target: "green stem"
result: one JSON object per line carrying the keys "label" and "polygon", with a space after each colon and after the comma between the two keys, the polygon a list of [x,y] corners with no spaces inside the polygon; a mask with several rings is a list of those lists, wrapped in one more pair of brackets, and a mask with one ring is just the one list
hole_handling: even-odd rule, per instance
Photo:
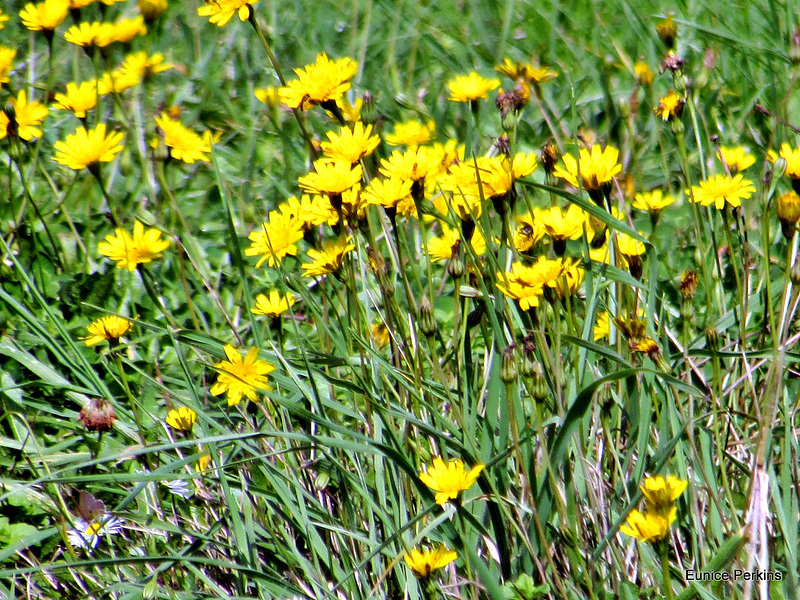
{"label": "green stem", "polygon": [[665,539],[659,542],[659,547],[662,571],[662,589],[665,600],[674,600],[674,596],[672,587],[669,556],[669,544],[666,537]]}

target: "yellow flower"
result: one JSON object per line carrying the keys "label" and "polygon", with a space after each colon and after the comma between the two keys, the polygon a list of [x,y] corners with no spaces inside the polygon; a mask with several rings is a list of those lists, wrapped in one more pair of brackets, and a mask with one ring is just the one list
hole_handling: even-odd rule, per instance
{"label": "yellow flower", "polygon": [[398,203],[410,195],[413,183],[411,180],[405,180],[394,177],[390,177],[385,179],[374,178],[363,192],[361,197],[369,204],[383,206],[389,208],[397,207]]}
{"label": "yellow flower", "polygon": [[300,221],[305,229],[318,226],[326,223],[330,225],[335,225],[338,221],[338,216],[327,197],[318,195],[312,197],[308,195],[304,194],[299,201],[296,197],[289,197],[285,202],[278,206],[278,211],[284,214]]}
{"label": "yellow flower", "polygon": [[339,133],[327,132],[328,141],[323,141],[320,145],[325,156],[335,161],[344,161],[353,164],[357,163],[365,156],[371,154],[380,142],[380,137],[372,135],[372,125],[364,126],[360,121],[352,127],[342,127]]}
{"label": "yellow flower", "polygon": [[546,234],[552,238],[554,242],[559,241],[563,242],[569,239],[577,239],[583,235],[587,215],[581,208],[571,203],[567,210],[563,211],[559,206],[553,206],[548,209],[539,211],[539,220]]}
{"label": "yellow flower", "polygon": [[425,144],[432,140],[435,129],[435,122],[431,119],[427,124],[423,124],[416,120],[411,120],[401,123],[395,123],[393,133],[384,135],[386,143],[393,146],[417,146]]}
{"label": "yellow flower", "polygon": [[686,99],[671,89],[666,96],[660,98],[658,105],[654,109],[654,113],[662,118],[663,121],[670,121],[681,116]]}
{"label": "yellow flower", "polygon": [[661,190],[656,189],[651,192],[642,194],[636,194],[635,199],[632,205],[636,209],[656,214],[660,212],[664,208],[674,203],[676,198],[670,196],[664,196]]}
{"label": "yellow flower", "polygon": [[59,93],[54,94],[56,102],[52,107],[56,109],[72,111],[76,116],[83,119],[86,118],[87,112],[96,106],[97,100],[97,85],[95,81],[88,81],[80,83],[79,85],[73,82],[67,84],[65,94]]}
{"label": "yellow flower", "polygon": [[261,102],[270,106],[276,106],[278,99],[277,93],[277,89],[273,86],[269,86],[265,88],[258,88],[254,90],[254,94],[257,99]]}
{"label": "yellow flower", "polygon": [[518,301],[522,310],[526,310],[539,306],[539,298],[544,294],[544,283],[541,278],[541,272],[517,262],[511,265],[511,272],[497,272],[496,287],[505,295]]}
{"label": "yellow flower", "polygon": [[111,25],[111,31],[112,41],[124,43],[130,43],[135,37],[147,34],[147,29],[144,23],[144,19],[141,15],[131,19],[120,19]]}
{"label": "yellow flower", "polygon": [[28,103],[25,90],[21,90],[16,98],[12,98],[7,102],[14,108],[15,122],[11,122],[4,111],[0,111],[0,140],[8,135],[15,134],[21,139],[28,140],[42,136],[42,131],[38,128],[48,113],[47,107],[41,103],[35,101]]}
{"label": "yellow flower", "polygon": [[593,328],[593,340],[598,341],[609,336],[610,330],[610,318],[608,312],[602,312],[597,315],[597,320],[595,325]]}
{"label": "yellow flower", "polygon": [[59,26],[67,16],[69,9],[69,2],[66,0],[47,0],[37,4],[29,3],[20,11],[19,15],[24,26],[30,30],[35,31],[40,31],[51,32]]}
{"label": "yellow flower", "polygon": [[214,0],[199,8],[197,15],[210,17],[210,23],[215,24],[221,27],[228,23],[234,14],[238,14],[240,21],[244,21],[248,20],[251,10],[250,5],[256,4],[259,0]]}
{"label": "yellow flower", "polygon": [[238,351],[231,345],[225,345],[224,349],[227,359],[213,365],[219,372],[217,381],[209,391],[214,397],[226,392],[229,406],[237,404],[241,401],[243,395],[252,401],[258,401],[256,387],[270,392],[272,387],[268,385],[266,375],[276,369],[273,365],[263,360],[258,359],[259,351],[257,347],[250,348],[244,360]]}
{"label": "yellow flower", "polygon": [[634,66],[634,71],[638,80],[642,86],[647,87],[651,86],[654,80],[654,76],[651,70],[648,65],[644,62],[637,62]]}
{"label": "yellow flower", "polygon": [[514,236],[514,245],[519,252],[527,252],[537,242],[544,236],[545,232],[541,222],[541,210],[534,208],[532,212],[517,217],[517,227]]}
{"label": "yellow flower", "polygon": [[792,239],[794,235],[798,220],[800,220],[800,198],[796,192],[792,191],[782,195],[777,199],[776,206],[777,215],[781,224],[783,234],[786,239]]}
{"label": "yellow flower", "polygon": [[668,514],[664,515],[654,512],[641,513],[640,511],[634,509],[628,515],[626,519],[626,525],[620,526],[620,532],[635,538],[643,542],[654,542],[662,540],[668,535],[670,526],[677,518],[677,508],[673,507]]}
{"label": "yellow flower", "polygon": [[[345,99],[341,98],[341,99],[336,100],[336,104],[345,122],[349,124],[353,124],[361,120],[360,112],[363,106],[363,100],[360,98],[356,99],[352,105]],[[334,117],[333,113],[330,111],[326,111],[329,116]]]}
{"label": "yellow flower", "polygon": [[182,406],[177,409],[173,409],[169,411],[165,421],[172,429],[185,432],[191,432],[192,429],[197,420],[197,413],[192,409],[185,406]]}
{"label": "yellow flower", "polygon": [[394,150],[388,159],[381,159],[380,173],[389,178],[395,177],[399,179],[406,179],[414,181],[421,181],[430,174],[436,174],[440,168],[441,156],[429,147],[420,146],[418,147],[411,147],[402,152],[398,150]]}
{"label": "yellow flower", "polygon": [[271,290],[268,297],[263,294],[259,294],[256,298],[256,307],[251,309],[251,313],[263,315],[273,318],[276,318],[290,309],[295,303],[294,297],[290,292],[283,296],[276,290]]}
{"label": "yellow flower", "polygon": [[160,231],[154,228],[144,231],[144,226],[141,222],[135,221],[133,231],[133,237],[121,228],[115,228],[115,235],[107,235],[104,242],[98,243],[98,253],[117,262],[117,268],[126,268],[130,271],[135,270],[138,265],[148,263],[161,257],[161,252],[170,246],[169,240],[162,240]]}
{"label": "yellow flower", "polygon": [[8,76],[13,68],[13,62],[16,56],[17,52],[16,50],[8,47],[0,46],[0,89],[3,83],[8,83],[10,80]]}
{"label": "yellow flower", "polygon": [[147,21],[152,21],[159,17],[168,7],[167,0],[138,0],[137,6],[143,18]]}
{"label": "yellow flower", "polygon": [[191,164],[198,160],[208,162],[211,151],[211,147],[208,139],[204,138],[182,125],[179,121],[171,119],[168,114],[162,113],[160,117],[156,117],[155,121],[163,135],[164,144],[170,149],[170,155],[175,159]]}
{"label": "yellow flower", "polygon": [[450,94],[449,98],[451,101],[464,102],[476,101],[487,97],[490,92],[499,87],[500,83],[499,79],[488,79],[481,77],[477,72],[473,72],[466,76],[459,76],[447,83]]}
{"label": "yellow flower", "polygon": [[484,468],[483,464],[476,465],[467,472],[461,459],[445,462],[441,458],[437,457],[433,459],[433,464],[424,471],[419,473],[419,477],[424,484],[436,492],[435,501],[442,506],[449,500],[456,500],[460,492],[469,489],[475,482]]}
{"label": "yellow flower", "polygon": [[92,4],[97,0],[68,0],[69,8],[72,9],[78,9],[83,8]]}
{"label": "yellow flower", "polygon": [[113,347],[117,343],[120,337],[129,331],[132,327],[133,323],[127,319],[111,315],[99,318],[91,323],[87,328],[89,335],[80,339],[88,346],[92,346],[108,340]]}
{"label": "yellow flower", "polygon": [[692,187],[691,192],[687,191],[690,200],[699,203],[704,206],[714,205],[718,210],[722,210],[727,202],[732,207],[740,206],[742,200],[748,199],[756,190],[751,180],[744,179],[742,175],[738,174],[732,177],[725,175],[715,175],[702,182],[697,186]]}
{"label": "yellow flower", "polygon": [[310,248],[307,253],[313,262],[309,263],[304,263],[301,265],[304,271],[303,277],[312,277],[323,276],[327,274],[335,273],[342,267],[345,255],[356,247],[350,241],[343,236],[332,242],[328,242],[324,244],[322,251],[318,251]]}
{"label": "yellow flower", "polygon": [[619,151],[615,148],[609,146],[601,150],[600,145],[593,145],[590,150],[580,149],[578,162],[572,155],[566,154],[562,157],[564,168],[557,165],[554,170],[554,175],[565,180],[574,187],[580,187],[578,180],[579,173],[585,190],[590,191],[599,190],[605,185],[610,183],[614,176],[621,172],[622,166],[618,163]]}
{"label": "yellow flower", "polygon": [[379,348],[386,346],[390,340],[390,333],[386,324],[381,321],[373,324],[371,330],[372,339]]}
{"label": "yellow flower", "polygon": [[[442,223],[442,231],[440,236],[431,238],[425,247],[432,261],[448,260],[452,258],[454,253],[453,249],[458,245],[460,246],[462,242],[461,232],[457,229],[451,228],[446,224]],[[477,255],[481,255],[485,252],[486,246],[485,240],[479,229],[476,229],[469,243]],[[460,253],[462,256],[466,253],[462,249]]]}
{"label": "yellow flower", "polygon": [[617,247],[620,253],[621,254],[630,260],[631,258],[640,256],[644,254],[646,250],[645,244],[638,240],[624,233],[618,233],[616,237]]}
{"label": "yellow flower", "polygon": [[724,146],[719,148],[719,152],[722,159],[732,174],[742,171],[753,165],[756,160],[755,156],[750,153],[745,147],[726,147]]}
{"label": "yellow flower", "polygon": [[303,238],[302,224],[296,217],[284,214],[279,211],[272,211],[269,215],[269,221],[263,224],[259,230],[251,232],[248,239],[253,243],[244,253],[248,256],[254,256],[263,255],[256,264],[257,269],[266,261],[270,267],[280,264],[282,258],[287,255],[295,256],[298,250],[296,243]]}
{"label": "yellow flower", "polygon": [[681,480],[673,476],[656,476],[645,478],[640,488],[648,503],[649,510],[663,512],[668,514],[673,504],[688,486],[688,481]]}
{"label": "yellow flower", "polygon": [[99,47],[104,47],[109,45],[115,41],[115,32],[113,24],[98,22],[82,22],[79,24],[73,25],[65,32],[64,36],[67,42],[86,48],[94,46]]}
{"label": "yellow flower", "polygon": [[774,162],[778,157],[786,159],[787,164],[785,174],[788,177],[792,179],[800,179],[800,148],[794,149],[787,142],[781,145],[780,153],[776,153],[772,150],[768,151],[767,157],[770,162]]}
{"label": "yellow flower", "polygon": [[553,80],[558,76],[557,72],[545,67],[537,67],[517,61],[513,61],[509,58],[505,58],[503,64],[495,67],[495,70],[515,81],[521,78],[532,84],[538,84]]}
{"label": "yellow flower", "polygon": [[165,71],[173,68],[171,64],[165,63],[163,54],[157,53],[150,55],[143,51],[139,51],[127,55],[122,64],[112,73],[117,73],[118,77],[133,80],[137,83],[141,80],[148,77]]}
{"label": "yellow flower", "polygon": [[458,558],[456,551],[448,549],[442,545],[435,549],[421,551],[417,549],[412,549],[410,553],[404,555],[404,560],[408,567],[417,578],[425,578],[429,577],[432,571],[442,568]]}
{"label": "yellow flower", "polygon": [[357,63],[351,59],[346,57],[334,61],[329,59],[325,53],[319,53],[316,58],[316,62],[300,69],[295,69],[298,79],[292,81],[278,90],[279,97],[282,103],[293,109],[307,110],[313,106],[330,101],[338,101],[351,86],[349,81],[355,74],[358,68]]}
{"label": "yellow flower", "polygon": [[363,172],[360,164],[353,166],[350,162],[342,161],[324,162],[319,160],[314,163],[315,171],[298,179],[298,183],[303,190],[315,194],[334,196],[339,195],[360,183]]}
{"label": "yellow flower", "polygon": [[0,29],[4,29],[4,23],[8,21],[9,21],[10,17],[7,15],[3,14],[2,10],[0,10]]}
{"label": "yellow flower", "polygon": [[120,143],[125,135],[121,132],[113,133],[106,136],[106,125],[102,123],[96,127],[87,131],[84,127],[79,127],[74,134],[68,135],[65,141],[57,141],[54,146],[57,152],[53,160],[74,170],[79,170],[103,162],[111,162],[117,153],[121,152],[123,147]]}

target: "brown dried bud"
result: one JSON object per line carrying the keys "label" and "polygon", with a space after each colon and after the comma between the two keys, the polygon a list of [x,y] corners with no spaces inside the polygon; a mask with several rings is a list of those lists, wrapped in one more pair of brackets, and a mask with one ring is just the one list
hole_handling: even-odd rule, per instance
{"label": "brown dried bud", "polygon": [[93,398],[83,407],[79,414],[78,419],[88,430],[100,432],[109,431],[113,428],[116,417],[113,406],[105,398]]}
{"label": "brown dried bud", "polygon": [[554,170],[555,165],[558,160],[559,156],[557,147],[552,143],[548,142],[543,147],[541,153],[541,163],[546,174],[551,174]]}
{"label": "brown dried bud", "polygon": [[661,64],[660,69],[660,73],[663,73],[668,70],[673,71],[677,71],[682,70],[684,63],[683,59],[679,58],[673,51],[668,51],[666,55]]}
{"label": "brown dried bud", "polygon": [[510,142],[509,138],[507,134],[503,134],[496,140],[495,146],[500,154],[507,156],[509,156],[511,151],[510,146]]}
{"label": "brown dried bud", "polygon": [[683,299],[687,301],[691,300],[694,296],[696,292],[698,284],[698,274],[692,270],[687,270],[682,275],[679,290]]}

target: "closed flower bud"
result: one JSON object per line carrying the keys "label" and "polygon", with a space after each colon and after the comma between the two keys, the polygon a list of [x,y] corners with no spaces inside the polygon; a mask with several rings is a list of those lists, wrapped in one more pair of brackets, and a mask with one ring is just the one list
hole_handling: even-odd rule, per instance
{"label": "closed flower bud", "polygon": [[361,113],[361,120],[366,125],[374,124],[378,119],[378,112],[375,104],[374,97],[368,90],[363,96],[363,105]]}
{"label": "closed flower bud", "polygon": [[546,380],[543,373],[543,370],[540,364],[536,362],[536,367],[534,371],[531,392],[535,401],[542,402],[548,397],[549,392]]}
{"label": "closed flower bud", "polygon": [[706,345],[709,351],[713,353],[718,353],[720,346],[720,335],[718,331],[712,327],[708,327],[705,332],[706,341]]}
{"label": "closed flower bud", "polygon": [[781,224],[782,233],[787,240],[791,240],[795,233],[797,223],[800,218],[800,196],[793,191],[782,195],[778,199],[776,204],[777,214]]}
{"label": "closed flower bud", "polygon": [[554,169],[559,157],[557,147],[552,143],[548,142],[543,147],[541,153],[541,162],[545,173],[549,175],[553,173]]}
{"label": "closed flower bud", "polygon": [[518,370],[514,352],[516,345],[513,343],[503,350],[501,362],[500,377],[504,383],[509,384],[515,381],[518,376]]}
{"label": "closed flower bud", "polygon": [[425,336],[429,337],[434,335],[438,328],[431,303],[427,296],[423,295],[418,310],[418,325],[420,330]]}
{"label": "closed flower bud", "polygon": [[666,47],[670,50],[674,48],[677,34],[677,29],[671,14],[669,14],[665,20],[659,23],[656,27],[658,35]]}

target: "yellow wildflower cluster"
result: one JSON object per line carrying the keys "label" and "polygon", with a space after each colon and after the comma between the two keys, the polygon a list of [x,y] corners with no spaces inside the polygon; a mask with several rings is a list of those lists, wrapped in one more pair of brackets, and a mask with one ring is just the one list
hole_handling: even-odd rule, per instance
{"label": "yellow wildflower cluster", "polygon": [[662,540],[668,535],[670,526],[677,518],[677,508],[674,503],[688,486],[688,481],[681,480],[672,476],[656,476],[645,478],[640,488],[646,500],[646,508],[645,513],[635,509],[628,514],[625,525],[620,527],[620,532],[633,537],[643,542],[657,542]]}

